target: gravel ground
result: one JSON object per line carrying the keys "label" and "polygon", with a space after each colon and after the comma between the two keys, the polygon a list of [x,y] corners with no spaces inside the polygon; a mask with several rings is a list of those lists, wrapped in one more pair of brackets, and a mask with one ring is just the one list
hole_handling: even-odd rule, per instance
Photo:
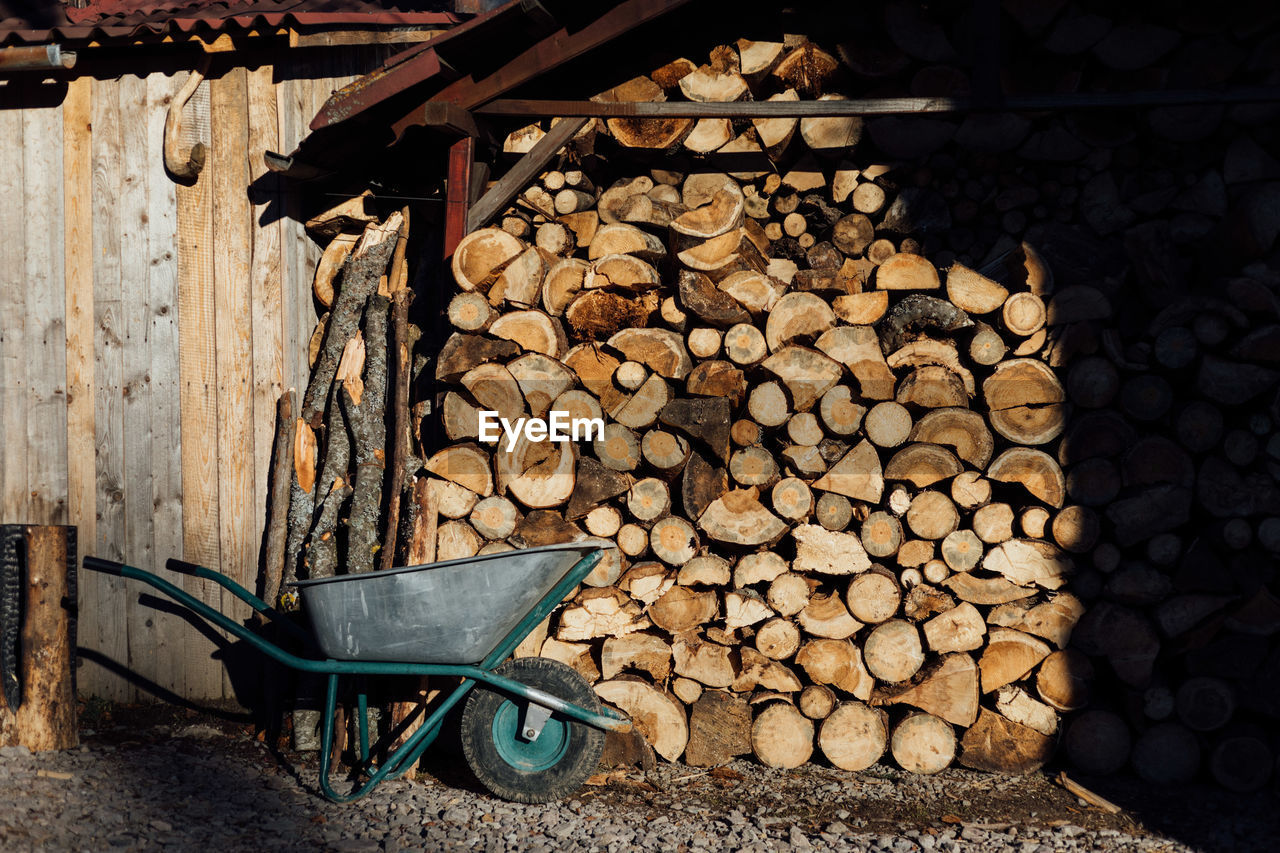
{"label": "gravel ground", "polygon": [[743,761],[709,771],[664,763],[647,774],[636,768],[602,771],[573,800],[531,807],[498,801],[483,792],[444,747],[418,782],[391,781],[357,804],[334,805],[317,796],[314,757],[273,753],[238,724],[175,712],[167,721],[108,725],[86,736],[80,750],[32,755],[20,748],[0,748],[0,840],[4,850],[147,850],[152,849],[389,851],[462,849],[492,851],[604,850],[689,850],[988,851],[995,853],[1055,853],[1059,851],[1266,851],[1277,849],[1277,797],[1273,791],[1243,796],[1204,789],[1160,792],[1127,780],[1090,781],[1094,789],[1127,808],[1117,816],[1087,806],[1042,775],[1016,779],[952,769],[933,777],[916,777],[881,765],[857,774],[812,765],[786,773]]}

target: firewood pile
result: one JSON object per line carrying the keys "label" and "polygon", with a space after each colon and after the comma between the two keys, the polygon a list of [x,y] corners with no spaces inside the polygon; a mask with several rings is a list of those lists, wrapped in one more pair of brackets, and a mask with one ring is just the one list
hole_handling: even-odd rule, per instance
{"label": "firewood pile", "polygon": [[[794,767],[818,757],[852,771],[888,758],[907,770],[932,774],[954,763],[1000,772],[1031,772],[1061,748],[1075,767],[1098,775],[1130,766],[1149,781],[1183,781],[1203,772],[1238,791],[1265,785],[1275,764],[1280,615],[1272,556],[1280,551],[1279,275],[1264,260],[1275,240],[1278,163],[1264,149],[1270,108],[1217,106],[1102,114],[925,118],[613,119],[590,122],[510,208],[455,249],[449,339],[435,345],[436,413],[448,445],[429,455],[417,489],[442,516],[435,538],[438,560],[594,537],[610,544],[606,560],[517,653],[556,658],[578,669],[606,701],[628,712],[659,756],[706,767],[749,752],[771,767]],[[681,59],[599,94],[596,101],[840,99],[892,79],[920,88],[958,85],[945,30],[889,6],[879,52],[786,39],[715,46],[704,63]],[[1121,75],[1129,42],[1146,47],[1157,34],[1054,18],[1016,21],[1033,38]],[[587,441],[481,440],[481,410],[518,418],[604,419],[604,435]],[[1172,42],[1149,61],[1203,47],[1209,36],[1170,30]],[[505,150],[525,153],[550,127],[544,122],[511,133]]]}
{"label": "firewood pile", "polygon": [[274,601],[284,581],[390,568],[396,540],[384,537],[384,531],[397,529],[401,484],[386,471],[404,470],[408,436],[408,307],[410,302],[405,255],[407,231],[406,213],[393,212],[383,220],[367,209],[368,193],[341,204],[307,223],[309,231],[328,242],[317,269],[312,291],[323,312],[308,344],[311,376],[300,402],[292,389],[282,396],[277,413],[277,431],[273,461],[271,514],[266,531],[267,600]]}

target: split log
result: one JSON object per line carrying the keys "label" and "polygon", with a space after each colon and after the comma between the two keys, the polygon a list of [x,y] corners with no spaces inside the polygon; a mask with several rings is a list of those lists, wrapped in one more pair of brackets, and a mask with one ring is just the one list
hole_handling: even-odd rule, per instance
{"label": "split log", "polygon": [[840,365],[817,350],[795,345],[788,345],[780,348],[761,363],[763,369],[774,375],[787,387],[794,412],[807,411],[831,388],[839,381],[842,372]]}
{"label": "split log", "polygon": [[1033,772],[1043,766],[1053,754],[1053,739],[1030,728],[1009,720],[994,712],[983,709],[976,723],[966,731],[961,741],[960,763],[967,767],[990,772],[1023,775]]}
{"label": "split log", "polygon": [[830,531],[818,525],[807,524],[792,528],[791,534],[796,544],[795,558],[792,565],[795,570],[830,575],[846,575],[866,571],[871,565],[858,537],[851,534]]}
{"label": "split log", "polygon": [[462,239],[454,250],[451,263],[454,280],[463,291],[486,290],[506,266],[527,249],[525,243],[499,228],[485,228],[473,232]]}
{"label": "split log", "polygon": [[[292,490],[294,486],[295,444],[301,423],[295,426],[293,411],[295,392],[290,389],[279,397],[277,404],[274,450],[270,472],[269,510],[263,549],[263,600],[274,606],[278,599],[282,580],[293,576],[288,563],[289,511],[293,501]],[[313,467],[309,478],[314,479]]]}
{"label": "split log", "polygon": [[811,484],[812,488],[820,491],[831,492],[859,501],[878,502],[883,492],[884,478],[878,455],[870,442],[864,440],[850,450],[820,478]]}
{"label": "split log", "polygon": [[971,314],[988,314],[1001,307],[1009,296],[1006,288],[985,276],[956,262],[947,270],[946,289],[948,299],[959,308]]}
{"label": "split log", "polygon": [[1007,684],[1019,680],[1029,673],[1049,654],[1050,650],[1046,644],[1024,633],[1007,629],[997,629],[990,632],[985,650],[979,661],[982,677],[982,693],[989,693]]}
{"label": "split log", "polygon": [[673,635],[698,628],[714,618],[719,608],[716,593],[709,591],[696,591],[688,587],[680,586],[673,586],[662,595],[646,612],[654,624]]}
{"label": "split log", "polygon": [[688,721],[681,705],[670,696],[643,682],[623,680],[611,680],[594,685],[593,689],[603,700],[617,707],[629,716],[645,739],[659,755],[670,761],[677,761],[684,751],[689,739]]}
{"label": "split log", "polygon": [[828,684],[864,700],[870,696],[874,682],[864,665],[861,653],[849,640],[815,639],[805,642],[795,657],[795,664],[803,668],[810,681],[820,684]]}
{"label": "split log", "polygon": [[863,397],[868,399],[887,400],[894,396],[895,378],[886,363],[873,328],[864,324],[830,329],[817,339],[815,346],[831,358],[845,366],[858,381]]}
{"label": "split log", "polygon": [[922,443],[912,443],[895,453],[886,466],[884,472],[885,479],[908,481],[918,488],[924,488],[957,475],[963,471],[963,467],[957,458],[948,450],[940,446]]}
{"label": "split log", "polygon": [[975,722],[979,713],[979,670],[971,657],[965,654],[947,654],[937,663],[922,670],[908,686],[876,691],[872,701],[876,704],[908,704],[952,724],[967,727]]}
{"label": "split log", "polygon": [[677,674],[713,688],[729,687],[735,679],[734,668],[730,660],[730,648],[724,645],[699,639],[691,632],[677,637],[672,647],[674,670]]}
{"label": "split log", "polygon": [[837,593],[812,595],[807,606],[797,615],[797,620],[803,630],[814,637],[833,639],[848,639],[862,627],[861,623],[854,619],[846,608]]}
{"label": "split log", "polygon": [[[779,159],[791,141],[799,122],[794,118],[773,118],[771,119],[753,119],[752,123],[761,146],[772,160]],[[800,101],[799,94],[793,88],[768,97],[768,101]]]}
{"label": "split log", "polygon": [[760,595],[751,590],[737,589],[725,593],[725,624],[727,631],[756,624],[776,615]]}
{"label": "split log", "polygon": [[1003,452],[992,461],[986,472],[988,478],[999,481],[1019,483],[1033,496],[1056,508],[1063,505],[1067,492],[1066,480],[1056,462],[1048,454],[1032,448],[1014,447]]}
{"label": "split log", "polygon": [[[688,119],[666,118],[611,118],[606,121],[606,126],[611,136],[623,147],[645,149],[668,150],[679,144],[692,130],[695,121]],[[592,100],[603,102],[632,102],[636,101],[655,102],[665,101],[666,96],[661,87],[647,76],[639,76],[592,97]]]}
{"label": "split log", "polygon": [[730,490],[713,501],[698,519],[698,527],[714,541],[736,545],[752,545],[771,544],[781,538],[787,531],[787,525],[761,505],[751,490]]}
{"label": "split log", "polygon": [[690,708],[688,745],[684,755],[684,762],[695,767],[709,767],[723,765],[737,756],[750,753],[752,749],[751,738],[752,721],[749,705],[745,700],[731,694],[717,691],[704,691]]}
{"label": "split log", "polygon": [[651,622],[642,614],[640,606],[616,588],[604,587],[585,590],[560,612],[556,638],[565,642],[585,641],[600,637],[619,636],[648,628]]}
{"label": "split log", "polygon": [[945,579],[942,584],[960,599],[978,605],[998,605],[1027,598],[1035,594],[1035,590],[1019,586],[1002,577],[988,578],[980,578],[968,573],[957,573]]}
{"label": "split log", "polygon": [[1054,545],[1045,541],[1011,539],[993,547],[985,556],[982,565],[984,569],[1000,574],[1015,584],[1024,585],[1035,584],[1047,589],[1059,589],[1074,570],[1073,562]]}
{"label": "split log", "polygon": [[490,325],[488,332],[497,338],[511,340],[527,352],[538,352],[556,359],[565,355],[568,348],[566,335],[562,326],[558,319],[537,310],[524,310],[505,314]]}
{"label": "split log", "polygon": [[986,634],[986,625],[981,614],[973,605],[967,602],[962,602],[957,606],[936,616],[924,623],[923,628],[927,644],[930,649],[938,653],[958,652],[974,650],[982,647]]}
{"label": "split log", "polygon": [[695,585],[718,586],[726,586],[730,581],[732,572],[729,562],[724,558],[713,555],[704,555],[687,560],[680,568],[677,578],[677,583],[686,586]]}
{"label": "split log", "polygon": [[1047,736],[1053,736],[1058,732],[1059,719],[1054,709],[1036,700],[1020,688],[1009,686],[998,689],[996,699],[996,707],[1000,714],[1011,721],[1028,727]]}

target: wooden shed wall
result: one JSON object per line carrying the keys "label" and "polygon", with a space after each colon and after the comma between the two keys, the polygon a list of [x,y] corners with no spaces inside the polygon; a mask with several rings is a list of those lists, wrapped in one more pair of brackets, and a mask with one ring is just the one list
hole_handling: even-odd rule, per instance
{"label": "wooden shed wall", "polygon": [[[163,170],[162,138],[167,104],[186,79],[186,71],[102,79],[82,77],[51,91],[28,84],[0,84],[0,355],[0,521],[69,524],[79,528],[79,550],[162,573],[225,612],[243,613],[210,584],[167,573],[163,565],[170,556],[218,568],[252,589],[256,581],[277,397],[283,389],[306,384],[306,345],[316,320],[310,286],[319,251],[296,219],[270,217],[297,207],[274,181],[267,196],[251,196],[249,186],[263,174],[262,150],[291,151],[330,92],[380,62],[382,49],[250,68],[235,67],[204,82],[186,109],[187,136],[209,144],[208,163],[193,186],[177,185]],[[169,693],[195,700],[235,698],[214,639],[180,617],[140,599],[138,586],[92,573],[80,574],[78,689],[83,693],[124,701]]]}

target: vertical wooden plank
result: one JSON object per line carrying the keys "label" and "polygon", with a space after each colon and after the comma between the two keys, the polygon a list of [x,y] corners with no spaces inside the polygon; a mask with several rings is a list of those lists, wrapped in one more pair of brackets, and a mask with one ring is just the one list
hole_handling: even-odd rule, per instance
{"label": "vertical wooden plank", "polygon": [[[151,473],[155,570],[160,570],[169,557],[183,558],[182,512],[181,426],[177,273],[177,211],[175,186],[163,167],[163,132],[168,102],[178,87],[175,78],[156,72],[146,78],[146,128],[148,271],[150,353]],[[153,676],[160,687],[183,696],[183,636],[190,626],[177,615],[153,610],[150,634],[155,661]]]}
{"label": "vertical wooden plank", "polygon": [[[91,109],[94,85],[91,77],[71,80],[63,106],[64,247],[67,361],[66,372],[67,394],[67,477],[68,523],[76,527],[82,552],[96,542],[96,508],[94,436],[94,403],[93,198]],[[89,607],[87,603],[101,601],[98,573],[84,572],[79,575],[78,589],[82,605],[79,609],[80,630],[90,635],[96,634],[97,606]]]}
{"label": "vertical wooden plank", "polygon": [[[254,526],[255,472],[253,464],[253,366],[250,249],[252,237],[252,207],[246,195],[249,175],[247,166],[248,132],[247,74],[243,68],[233,68],[210,82],[210,109],[213,120],[209,175],[213,204],[213,243],[217,394],[219,413],[217,483],[220,510],[219,529],[221,571],[245,586],[253,587],[257,552]],[[229,593],[222,594],[222,612],[244,618],[250,611]],[[224,695],[232,695],[229,681],[224,680]]]}
{"label": "vertical wooden plank", "polygon": [[265,66],[248,72],[248,145],[246,153],[257,202],[250,211],[253,225],[251,267],[255,498],[254,507],[255,555],[259,552],[265,528],[271,454],[275,431],[275,405],[284,388],[283,361],[284,319],[281,286],[281,226],[279,222],[264,224],[260,220],[280,181],[266,170],[262,155],[263,150],[278,150],[278,121],[271,67]]}
{"label": "vertical wooden plank", "polygon": [[[29,290],[24,281],[25,265],[22,241],[11,236],[0,240],[0,316],[5,319],[0,324],[0,435],[21,436],[23,440],[6,440],[0,443],[0,522],[22,523],[27,521],[26,382],[24,355],[26,336],[25,298]],[[23,198],[23,117],[21,109],[0,109],[0,198],[10,199],[11,203],[0,205],[0,235],[23,235],[23,204],[12,202]],[[8,98],[21,102],[22,90],[15,80],[6,85],[17,90]]]}
{"label": "vertical wooden plank", "polygon": [[[119,205],[123,176],[119,86],[113,81],[95,85],[92,112],[94,291],[94,377],[95,476],[97,519],[94,554],[117,561],[125,559],[123,408],[123,345],[126,334],[122,316],[121,229]],[[92,635],[81,629],[82,643],[118,665],[128,666],[128,644],[124,583],[119,578],[99,578],[96,600],[84,602],[97,616]],[[113,701],[128,701],[133,698],[132,686],[117,676],[85,666],[89,691]]]}
{"label": "vertical wooden plank", "polygon": [[[287,325],[284,333],[285,369],[288,384],[301,390],[306,386],[309,376],[306,345],[318,319],[311,294],[314,267],[308,267],[308,245],[310,241],[303,226],[303,215],[296,190],[289,181],[280,184],[282,209],[287,217],[282,220],[282,257],[283,265],[282,292]],[[305,71],[305,63],[293,56],[287,56],[275,69],[280,150],[293,151],[306,132],[306,80],[298,76]]]}
{"label": "vertical wooden plank", "polygon": [[[217,569],[220,565],[217,434],[217,377],[215,357],[215,327],[211,165],[207,165],[195,184],[175,186],[178,209],[178,303],[183,515],[182,522],[184,559]],[[184,634],[184,695],[194,700],[222,697],[222,668],[211,656],[213,648],[204,637],[188,629]],[[185,114],[184,133],[207,140],[210,125],[209,89],[207,82],[196,91]],[[212,606],[221,607],[220,592],[212,585],[188,577],[184,583],[186,590]],[[185,81],[174,80],[175,91]]]}
{"label": "vertical wooden plank", "polygon": [[[28,521],[42,525],[65,524],[67,483],[65,294],[63,252],[62,118],[60,105],[24,110],[23,152],[25,285],[27,290],[25,363],[28,377],[26,446],[27,450]],[[6,435],[8,441],[21,436]]]}
{"label": "vertical wooden plank", "polygon": [[[129,74],[118,79],[121,182],[116,200],[120,239],[120,321],[122,332],[122,362],[123,392],[121,410],[123,457],[123,546],[126,563],[153,570],[155,562],[152,510],[153,492],[152,476],[151,379],[149,265],[150,254],[147,201],[146,83],[144,78]],[[137,594],[128,594],[126,613],[130,670],[148,679],[153,676],[154,653],[151,645],[154,638],[147,624],[153,609],[139,601]]]}

